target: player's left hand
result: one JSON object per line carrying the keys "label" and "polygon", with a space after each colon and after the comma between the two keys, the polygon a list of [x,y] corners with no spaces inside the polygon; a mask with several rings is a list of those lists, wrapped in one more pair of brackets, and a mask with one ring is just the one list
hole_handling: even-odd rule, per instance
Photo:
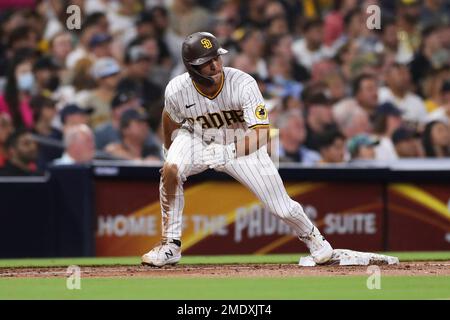
{"label": "player's left hand", "polygon": [[223,166],[232,160],[236,158],[236,148],[234,142],[228,145],[224,145],[215,143],[212,143],[204,149],[203,154],[203,163],[212,169]]}

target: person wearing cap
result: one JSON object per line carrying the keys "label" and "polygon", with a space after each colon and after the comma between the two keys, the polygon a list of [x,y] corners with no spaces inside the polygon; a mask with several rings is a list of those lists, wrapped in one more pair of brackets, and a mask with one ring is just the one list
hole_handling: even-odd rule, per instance
{"label": "person wearing cap", "polygon": [[84,21],[79,34],[79,40],[76,48],[67,56],[66,60],[66,64],[67,68],[71,69],[75,67],[80,60],[85,59],[94,60],[93,54],[90,51],[90,43],[94,35],[99,33],[103,33],[107,31],[108,22],[104,13],[100,12],[96,12],[85,17]]}
{"label": "person wearing cap", "polygon": [[420,135],[415,131],[405,126],[401,126],[393,132],[392,137],[392,141],[395,147],[398,158],[418,158],[424,156],[424,151],[420,141]]}
{"label": "person wearing cap", "polygon": [[423,100],[411,90],[412,85],[410,72],[407,66],[401,64],[395,63],[385,72],[385,80],[386,86],[380,88],[378,94],[380,103],[390,102],[396,105],[402,112],[402,118],[406,121],[410,122],[414,124],[419,124],[425,121],[427,114],[426,108]]}
{"label": "person wearing cap", "polygon": [[305,106],[306,115],[305,115],[307,135],[305,141],[305,145],[308,149],[319,151],[318,147],[317,136],[330,129],[336,129],[337,127],[334,121],[331,102],[323,92],[315,92],[315,88],[306,88],[303,94],[303,99]]}
{"label": "person wearing cap", "polygon": [[92,90],[86,95],[81,104],[92,107],[94,110],[91,119],[91,124],[94,129],[98,126],[107,122],[111,119],[110,106],[116,92],[117,85],[120,79],[121,67],[115,59],[110,57],[105,57],[96,60],[92,66],[90,72],[96,83],[96,88]]}
{"label": "person wearing cap", "polygon": [[375,160],[375,146],[377,146],[379,142],[377,139],[367,134],[359,134],[350,139],[347,143],[347,148],[349,152],[352,161],[357,160]]}
{"label": "person wearing cap", "polygon": [[60,112],[60,120],[64,127],[63,131],[66,131],[70,127],[74,125],[83,124],[89,125],[89,117],[92,113],[94,109],[88,108],[83,108],[76,104],[67,104]]}
{"label": "person wearing cap", "polygon": [[146,50],[137,44],[136,46],[132,46],[126,51],[125,60],[126,67],[125,71],[125,75],[118,84],[118,90],[123,91],[135,91],[142,100],[143,104],[146,108],[150,107],[154,102],[159,100],[162,96],[162,89],[157,85],[148,79],[150,73],[153,66],[156,62],[157,56],[151,57]]}
{"label": "person wearing cap", "polygon": [[95,58],[111,57],[112,55],[112,49],[111,44],[112,40],[112,36],[106,33],[95,33],[91,38],[89,41],[88,48],[89,46],[89,51],[93,54]]}
{"label": "person wearing cap", "polygon": [[398,158],[396,151],[391,139],[393,132],[402,125],[402,112],[393,104],[389,102],[380,104],[376,109],[373,119],[373,131],[377,136],[380,142],[375,148],[376,156],[376,160],[384,161],[388,161],[397,160]]}
{"label": "person wearing cap", "polygon": [[148,120],[148,115],[144,112],[133,109],[129,109],[123,113],[120,119],[120,132],[121,140],[120,142],[112,143],[106,146],[105,151],[115,157],[126,160],[145,161],[159,161],[161,160],[159,148],[149,148],[146,145],[147,138],[150,132],[149,126],[147,122]]}
{"label": "person wearing cap", "polygon": [[[137,94],[131,91],[119,92],[115,95],[111,104],[111,120],[99,126],[95,130],[95,135],[96,145],[99,150],[103,150],[108,144],[115,142],[120,142],[121,138],[120,133],[120,120],[123,113],[128,110],[132,109],[140,111],[143,111],[142,103]],[[152,131],[147,138],[146,145],[150,148],[161,148],[161,143],[156,138]]]}

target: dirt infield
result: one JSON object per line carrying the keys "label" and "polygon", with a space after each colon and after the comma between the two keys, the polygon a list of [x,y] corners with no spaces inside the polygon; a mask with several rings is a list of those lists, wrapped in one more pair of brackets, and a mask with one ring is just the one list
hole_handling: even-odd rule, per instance
{"label": "dirt infield", "polygon": [[[168,266],[160,268],[156,268],[138,265],[89,266],[81,266],[81,273],[83,277],[115,277],[119,278],[136,277],[146,277],[150,278],[161,277],[219,277],[223,278],[230,277],[290,277],[313,276],[351,276],[366,275],[367,266],[335,266],[301,267],[295,264],[229,264],[219,265],[215,264],[213,265],[186,265]],[[450,276],[450,261],[430,261],[424,262],[418,261],[416,262],[404,262],[397,265],[383,265],[379,266],[383,275],[388,276],[404,275],[411,276]],[[22,267],[20,268],[0,268],[0,278],[42,278],[67,277],[67,267],[51,267],[47,268],[37,267]]]}

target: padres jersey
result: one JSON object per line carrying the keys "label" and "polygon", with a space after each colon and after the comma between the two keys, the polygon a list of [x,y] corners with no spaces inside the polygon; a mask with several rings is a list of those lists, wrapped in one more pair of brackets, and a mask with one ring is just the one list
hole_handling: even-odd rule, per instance
{"label": "padres jersey", "polygon": [[[162,233],[164,238],[171,239],[181,239],[182,231],[182,216],[184,205],[184,194],[183,183],[191,176],[206,171],[209,167],[202,162],[202,153],[205,146],[213,141],[217,143],[227,143],[228,134],[232,132],[237,138],[249,128],[269,124],[267,111],[264,105],[263,99],[256,82],[250,75],[233,68],[224,68],[224,75],[220,90],[213,96],[207,96],[198,89],[187,73],[174,78],[167,86],[165,96],[165,109],[174,122],[182,123],[182,128],[194,131],[193,135],[183,132],[174,138],[167,153],[166,162],[170,168],[176,168],[179,179],[175,189],[167,189],[165,180],[161,176],[160,193],[162,216]],[[266,149],[262,147],[248,155],[229,161],[226,165],[214,168],[231,176],[241,183],[254,193],[269,210],[280,218],[293,228],[298,236],[303,236],[310,233],[313,227],[311,222],[305,214],[300,204],[290,198],[285,189],[281,178]],[[216,137],[220,138],[220,132],[226,133],[226,139],[217,142]],[[196,135],[198,127],[202,135]],[[212,134],[207,134],[212,131],[217,131]]]}
{"label": "padres jersey", "polygon": [[192,80],[187,72],[171,80],[167,86],[165,93],[165,109],[171,119],[177,123],[182,123],[182,127],[192,131],[194,128],[226,130],[227,129],[243,129],[243,131],[261,125],[268,125],[269,121],[263,98],[256,82],[249,74],[233,68],[223,67],[223,73],[222,82],[220,87],[216,94],[209,96],[203,93]]}

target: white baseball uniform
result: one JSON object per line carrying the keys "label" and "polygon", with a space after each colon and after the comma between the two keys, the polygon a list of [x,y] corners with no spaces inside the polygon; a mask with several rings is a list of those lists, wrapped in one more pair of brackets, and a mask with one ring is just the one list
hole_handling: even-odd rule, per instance
{"label": "white baseball uniform", "polygon": [[[227,129],[241,129],[238,136],[243,136],[246,131],[259,125],[268,125],[269,121],[267,111],[264,106],[264,101],[256,82],[251,76],[237,69],[224,67],[221,87],[214,96],[207,96],[198,89],[187,73],[177,76],[167,86],[165,94],[165,110],[173,121],[182,124],[167,153],[166,163],[176,165],[178,169],[178,185],[174,194],[169,195],[161,180],[160,188],[162,215],[163,238],[181,239],[182,227],[182,215],[184,204],[183,184],[189,176],[202,172],[209,167],[202,162],[202,152],[210,142],[217,143],[226,143],[225,140],[217,141],[228,134]],[[311,232],[313,225],[305,214],[301,205],[290,198],[285,189],[279,173],[268,155],[266,145],[249,155],[232,160],[221,167],[214,169],[227,173],[252,191],[269,210],[294,229],[299,237],[304,236]],[[170,204],[166,202],[168,198],[173,199]]]}

